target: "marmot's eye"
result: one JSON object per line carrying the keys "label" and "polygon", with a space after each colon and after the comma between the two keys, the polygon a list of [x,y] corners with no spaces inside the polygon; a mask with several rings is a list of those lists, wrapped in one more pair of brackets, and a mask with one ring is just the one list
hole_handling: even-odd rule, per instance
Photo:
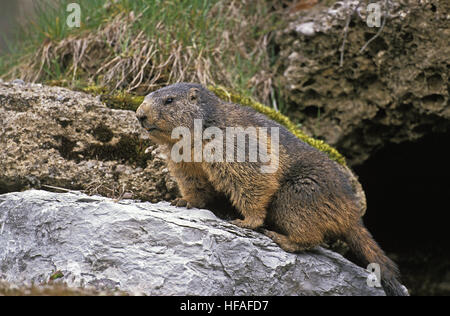
{"label": "marmot's eye", "polygon": [[167,105],[173,102],[173,98],[167,98],[164,102],[165,105]]}

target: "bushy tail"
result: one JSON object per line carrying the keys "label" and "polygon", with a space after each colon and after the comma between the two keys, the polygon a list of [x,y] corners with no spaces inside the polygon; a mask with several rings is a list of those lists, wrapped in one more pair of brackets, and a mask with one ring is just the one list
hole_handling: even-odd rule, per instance
{"label": "bushy tail", "polygon": [[381,273],[381,284],[387,296],[408,296],[407,290],[403,287],[399,281],[399,272],[397,267],[394,262],[389,259],[375,241],[369,231],[364,226],[362,221],[347,234],[346,239],[349,246],[355,255],[367,265],[371,263],[376,263],[380,265]]}

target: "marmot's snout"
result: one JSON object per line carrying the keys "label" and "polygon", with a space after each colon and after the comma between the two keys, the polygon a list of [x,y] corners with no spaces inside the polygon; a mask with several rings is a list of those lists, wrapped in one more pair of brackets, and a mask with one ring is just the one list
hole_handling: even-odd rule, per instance
{"label": "marmot's snout", "polygon": [[148,124],[148,119],[147,115],[141,107],[140,106],[136,112],[136,116],[140,124],[143,128],[146,128],[147,122]]}
{"label": "marmot's snout", "polygon": [[143,113],[137,113],[136,116],[139,121],[142,126],[147,119],[147,116]]}
{"label": "marmot's snout", "polygon": [[145,110],[145,100],[144,103],[138,108],[136,112],[136,116],[141,126],[149,132],[156,129],[158,128],[153,124],[151,123],[150,122],[149,118]]}

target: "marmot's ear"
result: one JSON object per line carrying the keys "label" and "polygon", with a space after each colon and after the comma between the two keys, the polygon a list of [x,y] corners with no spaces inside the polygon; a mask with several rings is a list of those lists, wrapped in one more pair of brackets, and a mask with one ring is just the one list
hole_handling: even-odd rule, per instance
{"label": "marmot's ear", "polygon": [[198,99],[198,97],[199,89],[195,88],[191,88],[189,91],[188,96],[188,98],[190,102],[194,102],[196,103]]}

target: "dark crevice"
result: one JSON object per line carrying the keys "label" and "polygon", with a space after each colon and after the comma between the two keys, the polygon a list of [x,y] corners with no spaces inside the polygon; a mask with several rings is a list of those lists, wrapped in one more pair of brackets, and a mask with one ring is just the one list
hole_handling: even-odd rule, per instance
{"label": "dark crevice", "polygon": [[91,134],[93,134],[95,138],[103,143],[107,143],[108,142],[114,137],[114,133],[111,130],[111,129],[102,124],[101,124],[91,131]]}
{"label": "dark crevice", "polygon": [[[95,134],[97,139],[103,142],[102,144],[91,144],[86,148],[81,151],[75,151],[76,142],[72,141],[68,138],[60,135],[54,138],[58,141],[59,145],[55,147],[59,152],[64,159],[77,161],[77,163],[83,160],[87,160],[91,159],[103,161],[119,161],[125,163],[135,164],[137,166],[144,168],[147,166],[147,160],[150,159],[150,154],[146,154],[145,151],[151,144],[148,140],[141,140],[136,137],[132,137],[122,136],[118,141],[113,144],[105,142],[113,138],[113,134],[108,130],[96,128],[97,133]],[[54,147],[54,146],[50,144],[46,146]]]}
{"label": "dark crevice", "polygon": [[450,256],[448,243],[449,207],[448,201],[450,192],[450,173],[449,158],[446,147],[450,139],[450,132],[437,134],[430,134],[415,142],[409,142],[388,145],[372,156],[363,164],[354,168],[359,177],[367,195],[368,209],[364,219],[365,224],[385,251],[399,264],[403,277],[404,282],[414,295],[450,295]]}
{"label": "dark crevice", "polygon": [[310,105],[312,106],[307,106],[303,111],[304,115],[308,117],[312,117],[315,118],[319,116],[320,114],[320,108],[314,105]]}

